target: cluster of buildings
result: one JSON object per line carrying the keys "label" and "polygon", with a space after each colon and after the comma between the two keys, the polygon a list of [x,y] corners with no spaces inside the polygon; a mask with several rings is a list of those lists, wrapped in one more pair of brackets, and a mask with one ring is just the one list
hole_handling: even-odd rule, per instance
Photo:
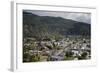
{"label": "cluster of buildings", "polygon": [[[91,44],[89,39],[85,39],[79,40],[76,41],[75,39],[71,40],[68,38],[67,39],[63,39],[60,41],[54,41],[56,40],[51,41],[47,41],[35,42],[38,46],[36,47],[40,48],[36,50],[36,48],[35,50],[33,46],[33,49],[29,50],[29,54],[32,55],[36,55],[37,54],[42,56],[46,56],[45,61],[46,59],[47,61],[49,56],[50,60],[49,58],[50,61],[59,61],[64,60],[65,56],[66,56],[66,52],[69,51],[73,53],[73,55],[71,56],[76,57],[72,60],[78,60],[78,57],[76,56],[80,56],[80,58],[85,51],[86,54],[85,59],[90,59],[91,57]],[[27,45],[29,45],[28,43]],[[58,49],[59,48],[61,49]]]}

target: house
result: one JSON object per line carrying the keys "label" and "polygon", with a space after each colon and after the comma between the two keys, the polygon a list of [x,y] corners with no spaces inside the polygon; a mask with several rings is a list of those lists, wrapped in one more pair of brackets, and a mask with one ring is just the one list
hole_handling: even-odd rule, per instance
{"label": "house", "polygon": [[79,50],[77,49],[71,49],[71,52],[73,52],[73,56],[77,56],[79,54]]}
{"label": "house", "polygon": [[55,51],[55,52],[51,54],[51,59],[54,61],[59,61],[64,59],[65,54],[63,50],[59,50]]}

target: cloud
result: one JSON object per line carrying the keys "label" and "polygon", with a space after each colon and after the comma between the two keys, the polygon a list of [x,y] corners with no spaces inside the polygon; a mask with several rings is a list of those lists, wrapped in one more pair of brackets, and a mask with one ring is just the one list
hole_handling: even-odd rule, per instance
{"label": "cloud", "polygon": [[83,22],[91,24],[91,14],[89,13],[75,12],[65,12],[57,11],[59,12],[53,11],[48,11],[34,10],[23,10],[27,12],[28,12],[41,16],[47,16],[60,17],[67,19],[71,19],[76,21]]}

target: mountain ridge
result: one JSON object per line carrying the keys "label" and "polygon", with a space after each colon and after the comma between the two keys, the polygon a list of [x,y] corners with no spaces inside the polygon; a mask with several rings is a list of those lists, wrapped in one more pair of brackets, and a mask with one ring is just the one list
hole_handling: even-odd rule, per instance
{"label": "mountain ridge", "polygon": [[42,34],[48,34],[46,35],[51,34],[58,34],[66,36],[67,35],[81,35],[88,36],[86,35],[90,36],[91,34],[91,25],[87,23],[75,21],[70,19],[65,19],[61,17],[44,16],[39,16],[32,13],[27,12],[23,12],[23,28],[24,28],[23,30],[24,34],[22,34],[26,37],[30,37],[28,36],[33,37],[35,35],[40,34],[44,33]]}

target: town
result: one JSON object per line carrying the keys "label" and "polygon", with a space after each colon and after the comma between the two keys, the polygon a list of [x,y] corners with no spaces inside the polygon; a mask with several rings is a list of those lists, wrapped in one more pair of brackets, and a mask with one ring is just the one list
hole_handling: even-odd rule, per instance
{"label": "town", "polygon": [[60,61],[75,60],[86,60],[91,59],[91,44],[90,37],[74,36],[69,36],[60,40],[56,40],[52,39],[53,40],[48,39],[44,39],[40,41],[38,41],[34,38],[27,38],[25,39],[24,37],[23,42],[24,42],[23,47],[23,62],[37,62],[52,61]]}

